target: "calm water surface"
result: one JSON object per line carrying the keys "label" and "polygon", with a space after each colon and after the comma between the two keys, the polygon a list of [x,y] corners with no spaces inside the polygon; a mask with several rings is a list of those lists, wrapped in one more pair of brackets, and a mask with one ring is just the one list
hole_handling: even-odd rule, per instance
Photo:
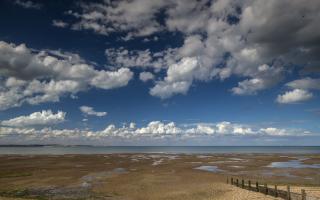
{"label": "calm water surface", "polygon": [[204,171],[213,172],[220,172],[224,171],[220,169],[216,166],[201,166],[199,167],[193,169],[195,169]]}
{"label": "calm water surface", "polygon": [[320,169],[320,164],[304,164],[302,161],[307,159],[299,159],[295,160],[291,160],[286,162],[273,162],[267,167],[276,168],[296,168],[294,169],[307,168]]}
{"label": "calm water surface", "polygon": [[54,154],[58,155],[61,154],[100,154],[123,153],[169,153],[200,154],[223,153],[262,153],[299,154],[315,154],[320,153],[320,146],[255,146],[107,146],[109,147],[101,146],[35,146],[12,146],[8,147],[0,146],[0,154]]}

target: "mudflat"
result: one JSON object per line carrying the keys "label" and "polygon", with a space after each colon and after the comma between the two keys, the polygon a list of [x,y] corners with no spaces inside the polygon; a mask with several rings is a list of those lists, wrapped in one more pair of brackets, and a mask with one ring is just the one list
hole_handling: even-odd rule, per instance
{"label": "mudflat", "polygon": [[297,155],[293,154],[185,154],[138,154],[68,155],[0,155],[0,200],[11,199],[101,199],[131,200],[172,199],[178,200],[199,199],[240,199],[276,199],[260,193],[249,191],[227,184],[227,179],[231,177],[271,184],[277,184],[281,188],[288,184],[295,190],[300,191],[303,187],[309,195],[320,197],[320,155],[314,154]]}

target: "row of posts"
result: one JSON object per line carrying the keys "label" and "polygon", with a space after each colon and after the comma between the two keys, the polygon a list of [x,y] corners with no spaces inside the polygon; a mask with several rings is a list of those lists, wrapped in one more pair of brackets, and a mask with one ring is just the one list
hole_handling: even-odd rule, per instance
{"label": "row of posts", "polygon": [[[255,191],[263,193],[264,192],[267,196],[269,193],[269,189],[267,184],[265,182],[264,186],[264,190],[262,190],[260,192],[259,185],[258,181],[256,181],[254,189],[251,185],[251,180],[248,180],[248,186],[249,190],[255,190]],[[236,185],[238,187],[240,186],[239,181],[239,179],[235,179],[235,181],[232,177],[230,180],[230,184],[232,185]],[[287,185],[286,198],[288,200],[292,200],[291,197],[290,187],[291,186]],[[301,192],[301,196],[302,196],[301,200],[306,200],[306,193],[304,189],[302,189]],[[277,197],[278,197],[279,194],[277,185],[275,185],[274,188],[274,196]],[[245,189],[245,180],[243,179],[241,179],[241,188]],[[229,178],[227,178],[227,182],[229,185]]]}

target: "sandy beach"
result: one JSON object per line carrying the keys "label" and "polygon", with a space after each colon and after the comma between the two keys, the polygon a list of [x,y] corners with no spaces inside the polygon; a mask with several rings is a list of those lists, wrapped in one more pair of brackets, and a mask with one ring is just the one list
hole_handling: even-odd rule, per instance
{"label": "sandy beach", "polygon": [[319,185],[320,175],[318,165],[320,156],[316,154],[305,155],[255,154],[203,154],[199,155],[177,154],[107,154],[103,155],[27,155],[22,156],[16,155],[0,155],[0,192],[1,200],[12,199],[113,199],[125,200],[174,199],[180,200],[197,199],[205,200],[214,199],[222,200],[269,199],[276,199],[264,194],[245,190],[227,183],[227,178],[232,177],[266,183],[270,185],[276,184],[284,188],[289,184],[294,191],[300,192],[304,187],[309,195],[320,197],[320,189]]}

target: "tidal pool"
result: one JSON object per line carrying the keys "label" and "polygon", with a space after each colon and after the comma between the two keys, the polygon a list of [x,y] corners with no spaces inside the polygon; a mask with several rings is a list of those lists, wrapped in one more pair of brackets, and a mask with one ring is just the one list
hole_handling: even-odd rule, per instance
{"label": "tidal pool", "polygon": [[276,176],[283,177],[294,178],[299,177],[294,175],[293,175],[288,172],[279,172],[281,173],[277,172],[265,171],[261,173],[262,175],[269,176]]}
{"label": "tidal pool", "polygon": [[204,171],[213,172],[220,172],[224,171],[220,169],[216,166],[200,166],[196,168],[193,169],[195,169]]}
{"label": "tidal pool", "polygon": [[320,164],[305,164],[301,162],[306,159],[299,159],[297,160],[292,160],[284,162],[273,162],[269,165],[266,167],[279,168],[294,168],[298,169],[303,168],[309,168],[320,169]]}

